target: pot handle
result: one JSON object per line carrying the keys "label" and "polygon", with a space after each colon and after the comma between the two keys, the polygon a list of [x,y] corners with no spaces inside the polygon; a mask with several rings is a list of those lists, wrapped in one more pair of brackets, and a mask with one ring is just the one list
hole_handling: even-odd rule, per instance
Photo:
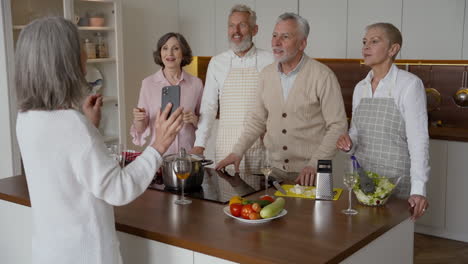
{"label": "pot handle", "polygon": [[213,164],[215,162],[212,160],[206,160],[204,159],[200,161],[202,166],[205,166]]}

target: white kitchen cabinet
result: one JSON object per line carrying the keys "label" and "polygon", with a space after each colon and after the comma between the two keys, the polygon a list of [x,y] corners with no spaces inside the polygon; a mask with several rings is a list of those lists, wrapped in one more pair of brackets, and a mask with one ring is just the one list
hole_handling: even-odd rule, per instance
{"label": "white kitchen cabinet", "polygon": [[308,20],[310,26],[310,30],[307,47],[305,51],[309,56],[316,58],[346,58],[346,43],[347,20],[348,2],[340,0],[300,0],[299,3],[300,8],[299,13],[302,17]]}
{"label": "white kitchen cabinet", "polygon": [[194,255],[193,251],[170,245],[156,241],[147,239],[122,232],[117,232],[118,238],[120,242],[120,249],[123,261],[123,263],[142,264],[168,264],[193,263]]}
{"label": "white kitchen cabinet", "polygon": [[228,31],[227,33],[228,25],[228,17],[230,10],[234,5],[239,4],[243,4],[247,5],[256,11],[255,0],[241,0],[237,1],[225,0],[216,0],[215,3],[215,53],[211,55],[216,55],[229,49],[228,38]]}
{"label": "white kitchen cabinet", "polygon": [[211,56],[215,55],[215,0],[179,0],[179,32],[184,35],[192,49],[193,55],[200,56]]}
{"label": "white kitchen cabinet", "polygon": [[9,202],[4,200],[0,200],[0,225],[0,259],[2,264],[31,264],[31,248],[32,220],[32,212],[30,207],[24,206],[14,203]]}
{"label": "white kitchen cabinet", "polygon": [[431,168],[430,173],[429,180],[426,187],[426,193],[429,204],[429,208],[424,215],[417,221],[417,225],[422,225],[428,227],[441,229],[445,227],[446,203],[446,194],[447,172],[447,163],[448,145],[447,141],[437,140],[430,140],[429,152],[430,156],[429,164]]}
{"label": "white kitchen cabinet", "polygon": [[403,3],[403,17],[402,21],[403,37],[403,45],[401,59],[424,59],[429,60],[433,59],[454,60],[460,60],[462,52],[463,31],[465,10],[465,0],[454,0],[450,1],[436,0],[405,0]]}
{"label": "white kitchen cabinet", "polygon": [[[54,15],[57,16],[62,16],[69,20],[77,22],[75,17],[83,17],[87,14],[91,15],[98,14],[104,17],[106,23],[102,26],[96,27],[92,27],[88,25],[78,25],[79,34],[82,41],[89,39],[95,42],[98,31],[103,37],[107,46],[108,54],[105,58],[91,59],[87,61],[87,70],[90,75],[94,67],[102,76],[103,84],[101,88],[98,92],[104,96],[104,105],[102,109],[102,119],[99,129],[106,142],[125,142],[126,129],[125,114],[125,106],[123,86],[123,63],[121,19],[121,4],[120,0],[46,0],[42,1],[22,0],[10,0],[10,5],[6,5],[6,9],[2,9],[2,15],[11,19],[11,24],[8,24],[8,29],[13,32],[13,37],[11,45],[15,45],[17,39],[21,31],[28,23],[37,18]],[[9,51],[9,62],[8,67],[13,68],[14,56],[13,51]],[[8,89],[14,90],[14,83],[10,81]]]}
{"label": "white kitchen cabinet", "polygon": [[431,173],[427,189],[427,196],[429,200],[429,208],[426,213],[416,224],[416,232],[457,240],[468,242],[468,227],[466,224],[468,221],[468,212],[466,209],[468,202],[468,192],[465,190],[468,185],[468,173],[466,169],[466,165],[468,160],[468,143],[464,142],[435,140],[430,140],[430,159]]}
{"label": "white kitchen cabinet", "polygon": [[[464,28],[463,37],[463,45],[462,56],[462,60],[468,60],[468,18],[468,10],[465,8],[464,19],[464,23],[463,30]],[[468,0],[465,0],[465,7],[468,5]]]}
{"label": "white kitchen cabinet", "polygon": [[298,13],[298,1],[294,0],[255,0],[255,10],[257,14],[257,23],[259,27],[258,34],[254,37],[254,41],[257,47],[270,51],[271,51],[271,41],[272,35],[278,16],[286,12]]}
{"label": "white kitchen cabinet", "polygon": [[378,22],[386,22],[391,23],[401,30],[402,4],[402,0],[387,1],[385,0],[348,0],[348,13],[347,36],[347,58],[362,58],[361,52],[362,44],[362,39],[364,35],[366,26]]}
{"label": "white kitchen cabinet", "polygon": [[468,193],[467,189],[468,185],[468,143],[452,141],[448,143],[447,181],[446,208],[446,228],[448,233],[452,235],[454,239],[460,240],[468,242],[468,209],[467,211],[468,203]]}
{"label": "white kitchen cabinet", "polygon": [[194,260],[193,263],[196,264],[234,264],[237,262],[234,262],[226,260],[211,256],[196,252],[194,252],[194,257],[193,255]]}

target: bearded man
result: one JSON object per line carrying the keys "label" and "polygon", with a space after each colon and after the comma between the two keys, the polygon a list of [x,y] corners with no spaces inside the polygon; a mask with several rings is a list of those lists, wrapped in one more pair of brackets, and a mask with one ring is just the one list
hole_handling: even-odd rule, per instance
{"label": "bearded man", "polygon": [[318,160],[332,160],[336,152],[336,140],[347,130],[347,124],[343,101],[339,84],[335,75],[328,67],[309,57],[304,53],[310,28],[307,20],[295,13],[284,13],[278,17],[272,36],[272,48],[276,63],[266,67],[260,72],[255,108],[248,117],[242,135],[234,146],[231,154],[217,164],[216,168],[220,169],[232,164],[237,168],[241,162],[243,154],[251,145],[256,140],[263,135],[266,148],[270,154],[271,163],[275,177],[305,185],[314,185]]}
{"label": "bearded man", "polygon": [[[219,124],[215,150],[215,157],[216,163],[232,152],[232,148],[239,138],[246,122],[248,112],[255,108],[258,73],[266,66],[274,62],[272,53],[256,48],[252,40],[259,30],[256,24],[256,12],[246,5],[236,5],[231,8],[228,20],[228,38],[230,49],[212,58],[208,67],[200,112],[200,117],[196,134],[196,139],[192,153],[203,155],[219,108]],[[261,139],[257,139],[245,153],[245,157],[240,167],[240,173],[245,174],[257,173],[260,166],[260,160],[264,153],[264,145]]]}

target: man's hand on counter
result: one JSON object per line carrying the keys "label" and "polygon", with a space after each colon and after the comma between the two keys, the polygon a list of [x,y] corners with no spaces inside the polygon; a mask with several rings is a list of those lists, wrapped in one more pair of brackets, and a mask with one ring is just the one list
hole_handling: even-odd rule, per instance
{"label": "man's hand on counter", "polygon": [[239,166],[242,158],[237,155],[233,153],[231,153],[224,159],[217,164],[215,168],[216,170],[220,170],[224,168],[229,165],[231,165],[233,164],[235,168],[235,172],[239,172]]}
{"label": "man's hand on counter", "polygon": [[415,221],[416,220],[424,214],[429,205],[427,200],[425,196],[419,195],[411,195],[408,199],[408,201],[411,207],[410,210],[412,213],[411,220]]}
{"label": "man's hand on counter", "polygon": [[314,184],[315,180],[316,170],[314,167],[310,166],[307,166],[303,168],[298,177],[296,178],[295,182],[301,185],[306,186],[311,186]]}
{"label": "man's hand on counter", "polygon": [[159,111],[156,117],[156,120],[154,124],[157,135],[155,141],[152,145],[159,153],[161,156],[165,153],[174,140],[176,136],[181,129],[183,125],[183,108],[179,107],[175,112],[173,112],[169,118],[167,118],[170,111],[172,107],[172,103],[168,103],[163,112]]}

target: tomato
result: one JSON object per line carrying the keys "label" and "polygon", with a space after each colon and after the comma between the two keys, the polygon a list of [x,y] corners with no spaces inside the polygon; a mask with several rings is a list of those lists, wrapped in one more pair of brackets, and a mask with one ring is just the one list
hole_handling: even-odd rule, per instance
{"label": "tomato", "polygon": [[248,205],[243,205],[241,213],[241,217],[245,219],[249,219],[249,215],[253,212],[254,212],[252,208],[252,205],[250,204],[246,204]]}
{"label": "tomato", "polygon": [[260,212],[262,208],[260,204],[258,203],[253,203],[252,206],[253,211],[254,211],[258,213]]}
{"label": "tomato", "polygon": [[258,212],[254,212],[249,214],[249,219],[252,220],[256,220],[261,219],[260,214]]}
{"label": "tomato", "polygon": [[234,203],[230,205],[230,211],[232,215],[236,217],[240,217],[241,215],[241,213],[243,205],[239,203]]}
{"label": "tomato", "polygon": [[272,197],[268,195],[264,195],[266,196],[263,196],[259,199],[262,200],[266,200],[272,202],[274,202],[275,199]]}

